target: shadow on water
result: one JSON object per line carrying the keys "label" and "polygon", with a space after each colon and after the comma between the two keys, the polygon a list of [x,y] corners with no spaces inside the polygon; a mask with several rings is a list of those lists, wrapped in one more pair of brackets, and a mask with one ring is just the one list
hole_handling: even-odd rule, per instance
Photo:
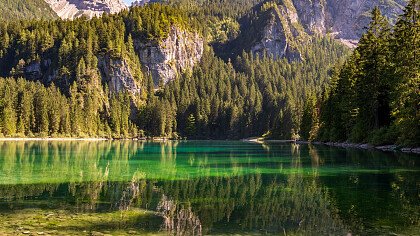
{"label": "shadow on water", "polygon": [[0,142],[0,223],[0,232],[7,234],[43,232],[86,233],[98,232],[114,234],[157,233],[180,235],[225,234],[308,234],[312,235],[377,234],[404,233],[413,235],[419,231],[420,218],[419,189],[420,165],[418,156],[402,154],[289,144],[252,144],[240,142],[198,141],[154,143],[125,141],[78,142]]}

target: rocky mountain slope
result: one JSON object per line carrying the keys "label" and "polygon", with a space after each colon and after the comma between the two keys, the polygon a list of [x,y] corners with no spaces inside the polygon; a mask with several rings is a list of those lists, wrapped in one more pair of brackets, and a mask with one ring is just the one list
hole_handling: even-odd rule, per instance
{"label": "rocky mountain slope", "polygon": [[122,10],[127,8],[127,7],[122,0],[45,0],[45,2],[49,4],[52,9],[57,13],[57,15],[63,19],[73,19],[82,16],[86,16],[90,18],[96,16],[98,16],[104,13],[116,13]]}
{"label": "rocky mountain slope", "polygon": [[159,42],[135,40],[135,47],[145,71],[151,75],[156,86],[160,83],[165,84],[174,79],[183,72],[188,69],[192,69],[195,64],[199,62],[203,54],[204,40],[196,33],[192,33],[181,29],[175,26],[172,26],[167,38]]}
{"label": "rocky mountain slope", "polygon": [[283,4],[287,6],[291,9],[296,9],[298,18],[301,25],[305,27],[306,31],[313,33],[319,33],[323,34],[330,33],[334,34],[337,38],[345,40],[357,40],[364,31],[370,20],[370,12],[376,5],[380,8],[383,14],[389,18],[392,23],[401,12],[408,1],[404,0],[322,0],[285,0]]}
{"label": "rocky mountain slope", "polygon": [[370,21],[370,12],[375,6],[379,6],[384,15],[388,17],[392,24],[401,12],[406,3],[406,0],[385,1],[377,0],[268,0],[256,5],[249,13],[240,19],[241,27],[241,35],[223,48],[219,54],[236,55],[240,54],[243,50],[252,52],[257,55],[269,54],[277,58],[286,58],[290,60],[299,60],[303,59],[300,53],[300,48],[310,41],[310,35],[329,35],[341,41],[349,47],[354,47]]}

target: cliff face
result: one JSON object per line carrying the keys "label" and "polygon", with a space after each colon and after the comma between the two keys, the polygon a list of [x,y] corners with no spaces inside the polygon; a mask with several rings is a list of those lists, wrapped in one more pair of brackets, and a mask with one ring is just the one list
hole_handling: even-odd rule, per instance
{"label": "cliff face", "polygon": [[330,35],[341,41],[350,47],[354,47],[370,22],[370,12],[375,6],[379,6],[383,14],[389,18],[392,23],[402,11],[403,8],[406,4],[407,0],[390,0],[386,1],[380,0],[267,0],[255,6],[251,13],[244,17],[241,21],[241,35],[228,46],[228,48],[233,48],[233,54],[239,54],[243,50],[252,52],[256,55],[261,55],[265,53],[276,58],[286,58],[290,60],[298,60],[303,59],[299,50],[300,46],[309,42],[310,35],[320,34],[323,35]]}
{"label": "cliff face", "polygon": [[[194,65],[200,61],[203,54],[203,39],[196,33],[191,33],[173,26],[170,31],[167,38],[159,42],[147,42],[134,39],[134,44],[142,65],[143,74],[147,74],[151,75],[156,85],[164,84],[174,79],[180,74],[188,69],[191,69]],[[107,84],[111,93],[128,92],[135,97],[142,96],[145,88],[140,80],[134,76],[133,70],[138,70],[141,68],[130,68],[130,66],[124,58],[113,58],[107,54],[98,55],[98,69],[102,78],[102,83]],[[34,80],[39,80],[48,83],[57,79],[58,70],[52,66],[51,59],[44,58],[40,61],[34,61],[25,65],[24,70],[25,77]]]}
{"label": "cliff face", "polygon": [[383,14],[393,21],[401,13],[403,8],[406,4],[408,0],[389,0],[385,1],[381,0],[291,0],[298,13],[299,20],[302,26],[310,33],[319,33],[323,34],[330,33],[334,34],[337,38],[347,40],[358,40],[364,31],[364,27],[368,25],[370,21],[370,12],[375,6],[379,6]]}
{"label": "cliff face", "polygon": [[156,86],[161,83],[165,84],[174,79],[180,74],[186,70],[193,67],[197,63],[199,62],[203,54],[203,39],[198,34],[189,32],[178,28],[179,27],[172,26],[167,38],[159,42],[146,42],[138,40],[134,40],[136,52],[138,53],[141,62],[145,73],[151,75]]}
{"label": "cliff face", "polygon": [[127,7],[122,0],[45,0],[50,6],[57,14],[57,15],[63,19],[73,19],[82,16],[86,16],[90,18],[95,16],[99,16],[104,13],[117,13]]}
{"label": "cliff face", "polygon": [[293,8],[288,8],[283,5],[274,5],[270,6],[263,6],[263,8],[268,8],[260,20],[256,22],[254,27],[258,27],[258,25],[266,25],[260,33],[261,38],[254,43],[251,47],[251,51],[255,54],[260,56],[265,53],[269,54],[275,58],[282,58],[286,57],[290,60],[301,60],[302,57],[297,46],[299,40],[305,37],[305,33],[297,27],[298,22],[297,11]]}
{"label": "cliff face", "polygon": [[103,82],[107,83],[111,93],[128,92],[133,95],[138,96],[136,95],[141,95],[142,91],[141,85],[136,80],[131,72],[129,67],[127,63],[124,59],[116,58],[112,58],[108,56],[104,56],[99,58],[98,67],[101,73]]}

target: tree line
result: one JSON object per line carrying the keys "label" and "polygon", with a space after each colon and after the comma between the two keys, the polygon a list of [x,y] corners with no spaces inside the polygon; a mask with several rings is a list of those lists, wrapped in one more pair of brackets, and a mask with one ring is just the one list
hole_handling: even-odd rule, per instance
{"label": "tree line", "polygon": [[420,144],[420,61],[419,57],[420,43],[420,0],[411,0],[398,20],[395,26],[391,26],[385,17],[381,15],[380,9],[376,8],[372,11],[372,20],[367,31],[362,37],[357,47],[349,58],[340,66],[336,68],[332,77],[331,86],[328,92],[318,99],[308,99],[304,111],[302,129],[302,136],[309,139],[316,139],[324,141],[336,141],[367,142],[375,144],[398,144],[415,146]]}
{"label": "tree line", "polygon": [[[299,45],[303,61],[275,60],[268,55],[256,56],[245,51],[235,58],[223,60],[216,56],[211,46],[207,46],[200,64],[183,74],[179,78],[156,90],[150,77],[144,74],[134,48],[134,39],[158,41],[166,37],[171,26],[175,24],[187,30],[196,30],[209,26],[199,21],[192,24],[188,18],[192,13],[184,10],[179,6],[153,4],[143,7],[136,7],[116,15],[107,15],[89,20],[83,18],[72,21],[32,20],[0,23],[0,76],[13,78],[0,80],[0,128],[3,136],[87,136],[118,137],[159,136],[222,139],[234,139],[263,135],[269,138],[300,138],[308,140],[367,142],[376,144],[395,143],[406,145],[419,145],[419,62],[418,58],[419,42],[419,0],[411,0],[395,26],[391,26],[376,8],[372,13],[372,21],[366,33],[362,37],[358,46],[346,61],[342,60],[349,50],[327,37],[313,36],[307,44]],[[126,61],[142,91],[137,97],[125,92],[115,93],[109,91],[107,81],[103,81],[97,62],[106,55]],[[28,73],[27,68],[33,66],[36,61],[41,71],[34,70]],[[220,17],[218,13],[207,13],[209,18]],[[239,11],[234,14],[226,13],[229,17],[242,15]],[[331,69],[338,61],[341,66]],[[201,17],[205,20],[206,14],[200,12]]]}

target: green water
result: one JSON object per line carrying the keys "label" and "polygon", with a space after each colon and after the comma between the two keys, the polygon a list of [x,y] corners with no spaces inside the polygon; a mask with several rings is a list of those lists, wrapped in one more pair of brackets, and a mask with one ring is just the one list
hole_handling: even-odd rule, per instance
{"label": "green water", "polygon": [[158,143],[127,141],[69,142],[35,142],[0,142],[0,234],[12,235],[21,234],[98,235],[107,234],[124,235],[128,234],[223,235],[345,235],[349,233],[359,235],[389,235],[393,234],[420,235],[420,156],[394,153],[290,144],[256,144],[240,142],[208,141],[191,141]]}

